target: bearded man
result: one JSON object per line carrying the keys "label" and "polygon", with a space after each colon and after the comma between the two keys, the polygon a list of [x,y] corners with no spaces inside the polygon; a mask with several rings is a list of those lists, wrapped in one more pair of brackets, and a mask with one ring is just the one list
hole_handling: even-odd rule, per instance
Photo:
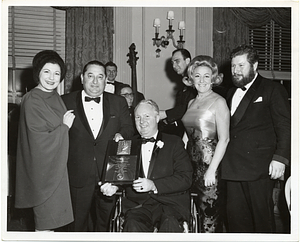
{"label": "bearded man", "polygon": [[227,204],[228,232],[263,233],[275,233],[274,206],[272,198],[272,193],[274,185],[274,180],[284,175],[286,167],[290,165],[291,127],[291,121],[290,106],[287,93],[284,87],[278,83],[264,78],[258,73],[258,61],[259,59],[257,51],[250,46],[242,45],[233,50],[231,54],[231,63],[232,81],[236,87],[229,90],[227,98],[228,104],[231,111],[230,140],[225,154],[222,161],[222,179],[226,180],[227,198]]}

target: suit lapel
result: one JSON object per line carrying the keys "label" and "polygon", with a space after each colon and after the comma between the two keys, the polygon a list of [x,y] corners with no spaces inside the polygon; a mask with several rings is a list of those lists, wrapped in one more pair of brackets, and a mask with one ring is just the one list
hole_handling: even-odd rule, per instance
{"label": "suit lapel", "polygon": [[261,78],[258,76],[245,95],[241,101],[235,112],[231,118],[231,126],[233,127],[237,125],[241,120],[245,113],[255,94],[255,93],[261,82]]}
{"label": "suit lapel", "polygon": [[229,108],[230,109],[231,109],[232,103],[232,99],[234,94],[237,89],[238,88],[235,87],[231,88],[228,92],[226,102],[227,100],[227,104]]}
{"label": "suit lapel", "polygon": [[142,139],[140,135],[139,134],[137,138],[138,140],[138,144],[140,148],[141,154],[140,152],[139,165],[139,172],[140,170],[139,174],[139,177],[144,178],[145,178],[144,170],[143,166],[142,155]]}
{"label": "suit lapel", "polygon": [[92,137],[94,137],[91,129],[88,122],[87,118],[85,114],[83,105],[82,100],[82,93],[80,92],[79,91],[76,97],[76,104],[78,112],[79,117],[85,128]]}
{"label": "suit lapel", "polygon": [[147,178],[150,177],[150,176],[152,172],[156,161],[157,161],[157,157],[160,150],[160,149],[157,145],[157,141],[160,140],[161,142],[162,138],[162,135],[160,131],[157,136],[156,142],[155,142],[153,150],[151,157],[151,158],[148,171]]}
{"label": "suit lapel", "polygon": [[117,81],[114,82],[115,86],[115,90],[114,94],[120,93],[119,92],[121,86],[121,83]]}
{"label": "suit lapel", "polygon": [[103,92],[103,120],[97,137],[98,139],[107,125],[110,117],[110,108],[109,99],[105,92]]}

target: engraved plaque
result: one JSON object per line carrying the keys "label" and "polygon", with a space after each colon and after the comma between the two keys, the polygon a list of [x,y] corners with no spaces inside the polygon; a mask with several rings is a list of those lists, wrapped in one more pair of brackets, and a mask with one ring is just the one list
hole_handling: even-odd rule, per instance
{"label": "engraved plaque", "polygon": [[118,142],[113,141],[109,141],[108,144],[107,150],[103,172],[102,179],[102,183],[109,182],[116,185],[121,184],[131,184],[133,180],[137,179],[139,175],[140,163],[140,143],[136,140],[122,140]]}

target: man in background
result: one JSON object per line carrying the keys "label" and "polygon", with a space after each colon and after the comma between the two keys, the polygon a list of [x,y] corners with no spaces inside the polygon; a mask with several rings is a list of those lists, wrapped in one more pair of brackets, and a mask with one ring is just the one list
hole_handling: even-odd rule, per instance
{"label": "man in background", "polygon": [[[130,116],[132,120],[135,131],[134,135],[138,133],[135,126],[134,113],[135,106],[133,106],[134,96],[133,90],[132,89],[129,85],[125,84],[123,84],[120,89],[119,93],[117,93],[118,95],[123,96],[126,100],[127,102],[130,115]],[[139,92],[137,94],[137,103],[141,102],[140,101],[145,99],[143,94]]]}
{"label": "man in background", "polygon": [[174,134],[180,137],[183,137],[184,131],[184,127],[181,121],[181,119],[186,111],[188,103],[191,99],[195,98],[196,94],[196,90],[191,87],[188,81],[187,73],[187,67],[191,60],[191,56],[189,51],[185,49],[177,49],[173,51],[171,60],[173,68],[176,73],[181,76],[182,80],[182,87],[178,91],[176,95],[175,107],[167,110],[160,110],[159,115],[161,120],[160,125],[160,129],[164,132]]}
{"label": "man in background", "polygon": [[110,61],[106,63],[105,66],[107,76],[106,81],[106,85],[104,91],[107,92],[114,94],[117,94],[120,89],[120,88],[123,83],[121,82],[116,81],[117,73],[117,65],[114,63]]}

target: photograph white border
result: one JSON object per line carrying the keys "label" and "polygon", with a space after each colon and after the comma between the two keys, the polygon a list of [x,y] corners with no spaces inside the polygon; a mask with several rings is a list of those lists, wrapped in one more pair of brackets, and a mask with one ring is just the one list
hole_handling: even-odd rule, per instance
{"label": "photograph white border", "polygon": [[[166,0],[141,1],[129,0],[116,1],[92,0],[88,0],[84,1],[80,0],[53,1],[29,0],[3,0],[1,3],[1,92],[1,118],[0,122],[1,128],[1,228],[1,239],[5,241],[38,241],[42,240],[53,241],[299,241],[299,137],[299,84],[300,80],[299,75],[299,1],[285,1],[269,0],[253,1],[249,0],[233,1],[197,1],[193,0],[186,2],[175,0],[171,2]],[[172,6],[173,7],[241,7],[292,7],[292,34],[293,38],[292,51],[292,153],[292,167],[291,171],[292,183],[292,195],[291,234],[232,234],[228,233],[216,234],[188,234],[120,233],[48,233],[26,232],[5,232],[7,217],[6,207],[7,203],[7,135],[7,82],[8,70],[7,72],[8,40],[8,13],[7,9],[9,5],[35,6],[39,5],[50,6],[112,6],[143,7],[153,6],[158,7]]]}

